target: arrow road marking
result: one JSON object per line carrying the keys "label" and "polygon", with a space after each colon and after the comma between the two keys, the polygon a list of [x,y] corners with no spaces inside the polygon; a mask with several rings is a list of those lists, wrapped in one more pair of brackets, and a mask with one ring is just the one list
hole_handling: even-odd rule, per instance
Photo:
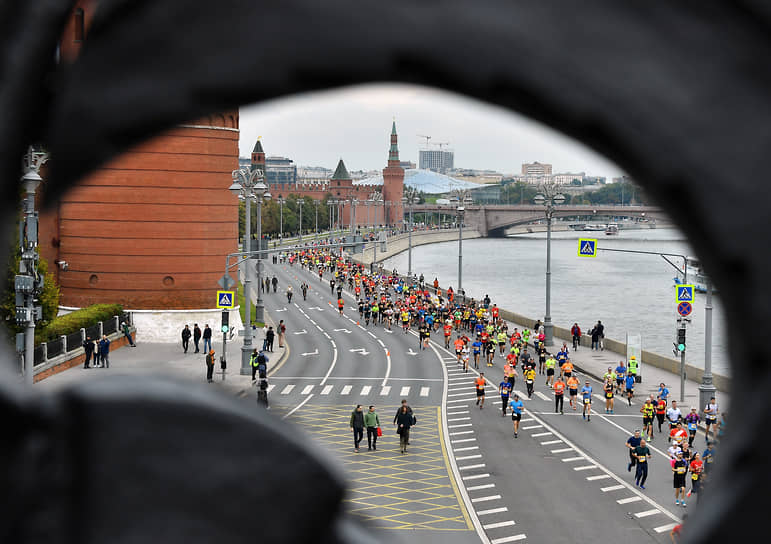
{"label": "arrow road marking", "polygon": [[287,308],[285,307],[281,309],[277,309],[274,311],[278,312],[282,312],[287,311]]}
{"label": "arrow road marking", "polygon": [[324,309],[320,307],[316,306],[318,307],[310,307],[307,309],[312,310],[324,311]]}
{"label": "arrow road marking", "polygon": [[307,334],[307,332],[304,328],[302,331],[296,331],[292,334],[298,335],[303,334]]}
{"label": "arrow road marking", "polygon": [[343,328],[339,329],[334,329],[333,332],[342,332],[347,334],[351,334],[351,331],[348,329]]}
{"label": "arrow road marking", "polygon": [[363,348],[358,348],[356,349],[349,349],[349,352],[354,353],[358,353],[361,355],[365,355],[365,356],[369,354],[370,353]]}
{"label": "arrow road marking", "polygon": [[303,353],[301,354],[302,356],[317,355],[319,354],[318,349],[317,347],[314,351],[315,352]]}

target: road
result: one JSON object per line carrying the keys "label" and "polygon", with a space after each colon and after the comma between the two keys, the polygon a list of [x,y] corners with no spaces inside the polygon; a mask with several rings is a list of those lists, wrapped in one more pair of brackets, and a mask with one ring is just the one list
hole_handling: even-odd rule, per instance
{"label": "road", "polygon": [[[406,534],[423,542],[491,542],[495,544],[524,540],[553,543],[621,539],[627,544],[669,542],[669,531],[687,509],[675,506],[665,437],[654,437],[647,490],[638,490],[627,468],[626,440],[641,423],[639,400],[630,407],[618,398],[614,415],[605,415],[600,384],[592,379],[598,413],[588,423],[569,408],[564,415],[555,414],[551,392],[540,375],[532,401],[523,394],[523,384],[516,384],[526,406],[519,438],[514,440],[510,417],[501,417],[497,384],[501,381],[503,358],[497,357],[495,366],[482,368],[488,378],[487,405],[482,411],[475,405],[474,370],[464,374],[436,334],[429,350],[420,350],[416,334],[360,323],[353,293],[344,292],[346,303],[343,317],[338,312],[328,282],[296,265],[268,265],[267,274],[279,277],[278,293],[264,295],[266,308],[276,320],[285,320],[292,354],[270,377],[270,400],[273,413],[296,423],[337,461],[351,484],[348,511],[399,541]],[[375,404],[385,432],[377,452],[368,452],[364,441],[361,453],[355,454],[347,419],[356,404]],[[408,399],[418,419],[409,453],[401,457],[392,423],[393,415],[402,397]],[[311,285],[306,302],[302,299],[300,285],[304,281]],[[295,296],[289,305],[283,291],[291,283]],[[695,445],[703,449],[704,439],[700,434]]]}

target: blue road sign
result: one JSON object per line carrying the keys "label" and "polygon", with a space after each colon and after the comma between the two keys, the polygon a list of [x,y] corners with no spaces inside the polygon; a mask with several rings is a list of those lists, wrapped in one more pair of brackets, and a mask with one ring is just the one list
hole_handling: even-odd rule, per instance
{"label": "blue road sign", "polygon": [[587,257],[596,257],[597,247],[597,239],[592,239],[580,238],[579,241],[578,252],[578,256]]}
{"label": "blue road sign", "polygon": [[695,290],[693,284],[682,284],[675,286],[676,290],[676,301],[678,304],[682,302],[687,302],[691,303],[694,302],[694,294]]}
{"label": "blue road sign", "polygon": [[231,309],[235,307],[235,293],[232,291],[217,291],[217,308],[226,308]]}

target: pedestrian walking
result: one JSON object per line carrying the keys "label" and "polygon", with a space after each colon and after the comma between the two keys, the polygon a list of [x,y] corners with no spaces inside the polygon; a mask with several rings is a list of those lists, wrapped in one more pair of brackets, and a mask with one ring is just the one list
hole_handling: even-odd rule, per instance
{"label": "pedestrian walking", "polygon": [[595,327],[597,331],[598,337],[598,344],[600,351],[604,350],[604,326],[599,319]]}
{"label": "pedestrian walking", "polygon": [[212,331],[208,324],[205,325],[202,336],[203,340],[203,350],[206,354],[207,352],[212,349]]}
{"label": "pedestrian walking", "polygon": [[357,405],[353,412],[351,414],[349,424],[354,436],[354,450],[357,454],[359,451],[359,445],[363,437],[364,426],[365,426],[363,410],[361,405]]}
{"label": "pedestrian walking", "polygon": [[368,451],[377,450],[376,445],[377,439],[382,433],[379,417],[375,410],[374,406],[370,404],[368,412],[364,416],[364,421],[367,432],[368,447]]}
{"label": "pedestrian walking", "polygon": [[106,335],[103,335],[102,339],[99,343],[99,351],[101,362],[101,366],[105,368],[109,368],[109,363],[110,341]]}
{"label": "pedestrian walking", "polygon": [[273,292],[276,293],[278,285],[278,278],[274,275],[272,278],[271,282],[273,287]]}
{"label": "pedestrian walking", "polygon": [[400,450],[402,454],[407,453],[407,446],[409,445],[410,433],[411,427],[415,425],[416,419],[410,408],[405,404],[402,405],[400,410],[396,417],[397,433],[400,437]]}
{"label": "pedestrian walking", "polygon": [[124,321],[121,324],[121,330],[123,333],[128,342],[131,347],[136,347],[136,345],[132,338],[129,325]]}
{"label": "pedestrian walking", "polygon": [[278,331],[279,347],[284,349],[285,345],[286,325],[285,325],[283,320],[280,320],[280,322],[278,326]]}
{"label": "pedestrian walking", "polygon": [[264,281],[264,285],[263,292],[265,292],[269,293],[270,291],[270,278],[266,277]]}
{"label": "pedestrian walking", "polygon": [[199,344],[202,336],[202,332],[197,323],[195,322],[193,330],[193,341],[195,349],[195,353],[200,353]]}
{"label": "pedestrian walking", "polygon": [[215,352],[212,348],[207,354],[205,358],[206,368],[207,366],[207,382],[212,384],[213,380],[213,376],[215,361]]}
{"label": "pedestrian walking", "polygon": [[191,339],[192,333],[190,329],[189,330],[189,325],[186,324],[181,333],[182,346],[185,354],[187,353],[190,337]]}
{"label": "pedestrian walking", "polygon": [[[89,335],[82,345],[84,350],[85,358],[84,369],[89,369],[89,363],[94,353],[95,346],[93,341]],[[96,358],[94,361],[94,366],[96,366]]]}

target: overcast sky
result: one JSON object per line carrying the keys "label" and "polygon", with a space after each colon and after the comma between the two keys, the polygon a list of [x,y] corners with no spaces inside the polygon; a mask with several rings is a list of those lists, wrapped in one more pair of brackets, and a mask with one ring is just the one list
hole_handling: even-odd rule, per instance
{"label": "overcast sky", "polygon": [[584,171],[589,175],[601,175],[610,178],[622,174],[620,168],[574,140],[517,114],[464,97],[435,89],[404,85],[383,84],[361,86],[302,95],[240,108],[240,155],[249,156],[257,136],[261,136],[265,154],[290,157],[300,166],[323,166],[333,170],[339,158],[343,158],[349,170],[381,169],[386,165],[392,119],[396,118],[401,160],[418,161],[418,151],[426,142],[417,135],[433,136],[431,142],[449,142],[455,153],[455,167],[497,170],[503,173],[519,173],[523,162],[539,161],[553,164],[555,173]]}

